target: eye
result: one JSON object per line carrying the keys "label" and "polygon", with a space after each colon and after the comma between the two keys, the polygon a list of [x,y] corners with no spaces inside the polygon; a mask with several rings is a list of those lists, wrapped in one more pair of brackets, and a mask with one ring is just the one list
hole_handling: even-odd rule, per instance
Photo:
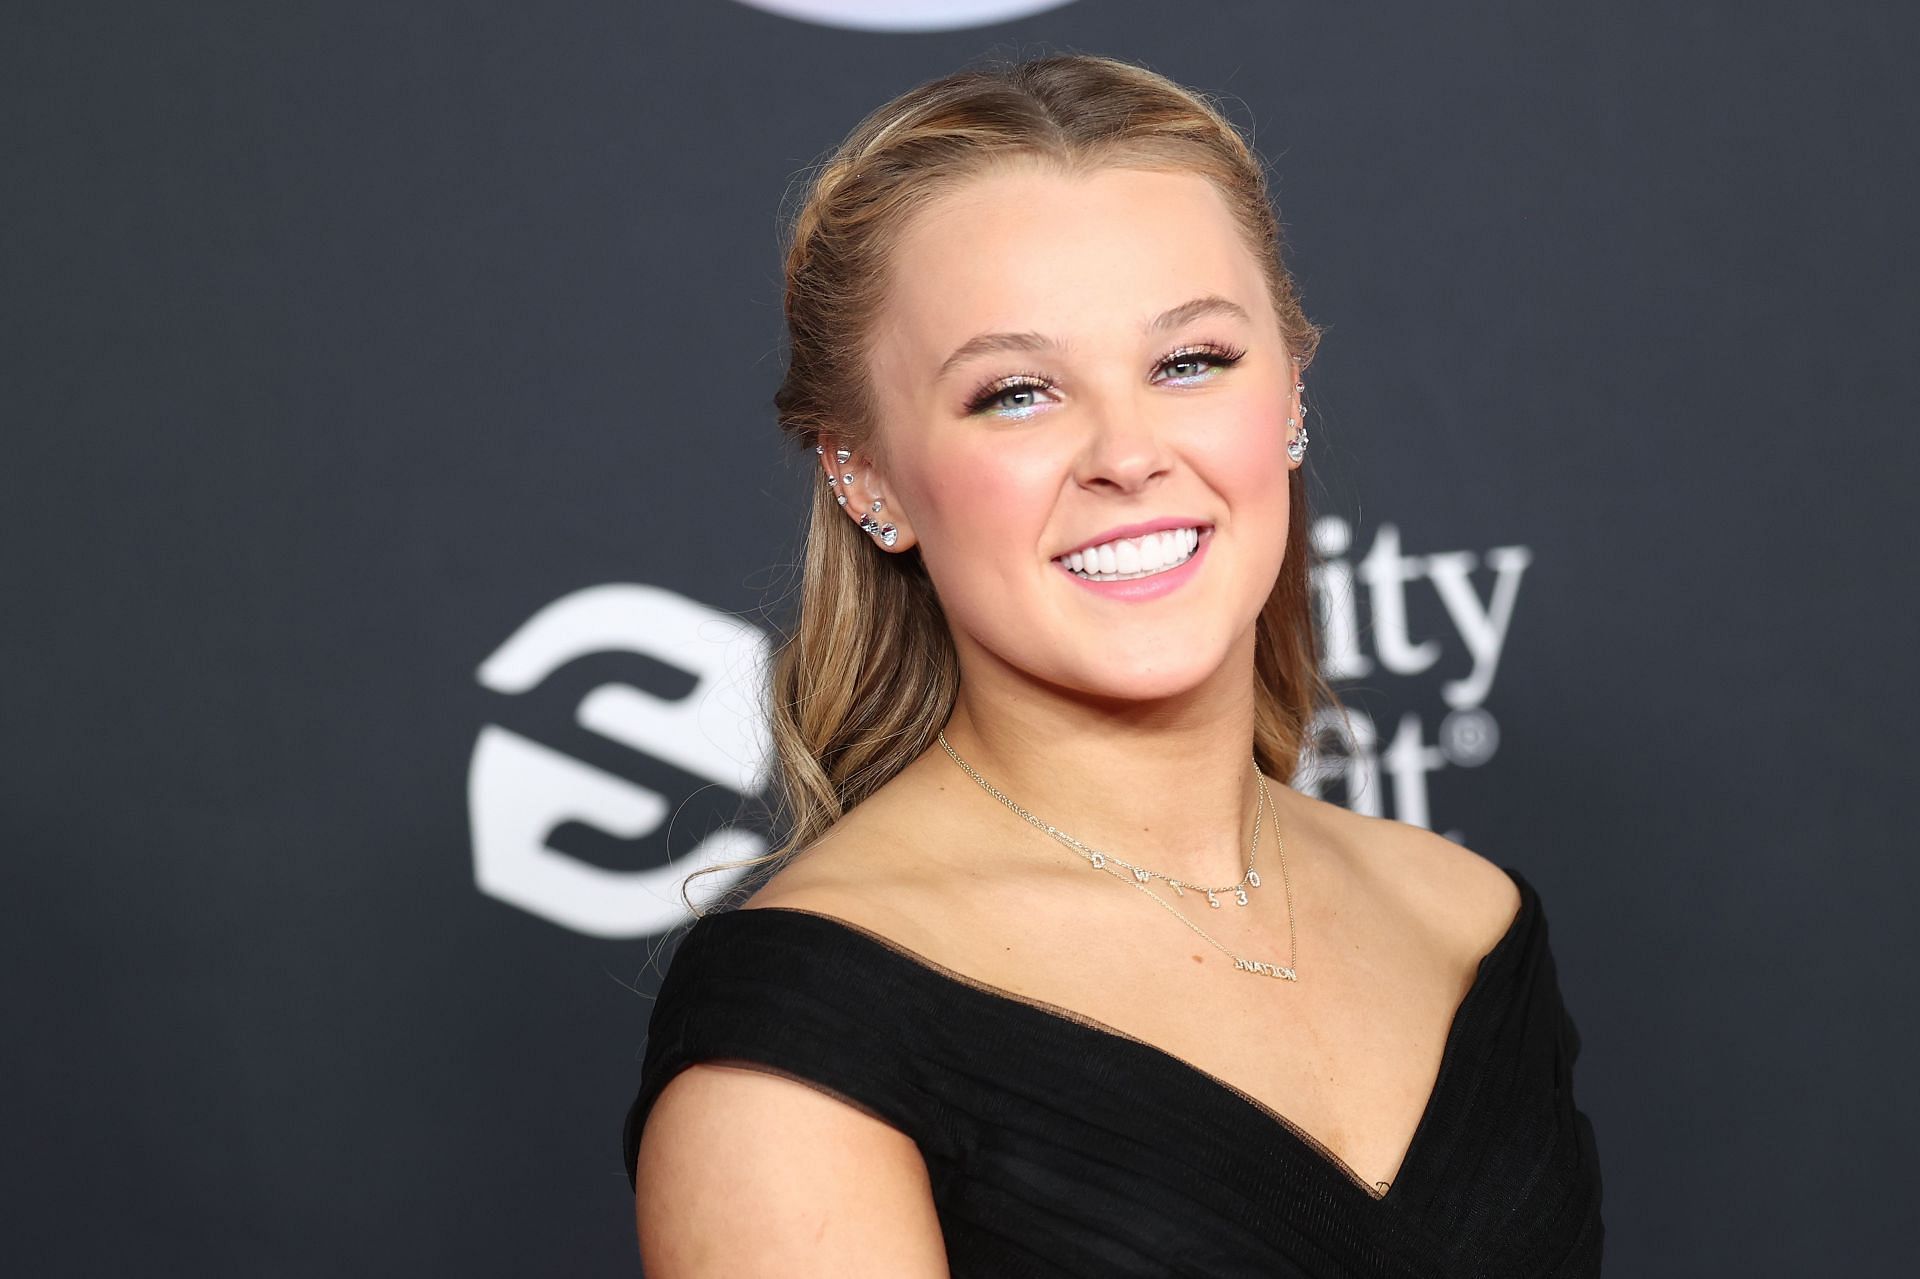
{"label": "eye", "polygon": [[1199,380],[1207,375],[1207,370],[1229,368],[1238,363],[1245,353],[1244,349],[1228,347],[1213,343],[1204,343],[1178,349],[1164,357],[1157,368],[1172,368],[1189,370],[1168,380],[1184,383]]}
{"label": "eye", "polygon": [[[1003,416],[1021,418],[1030,414],[1038,404],[1032,397],[1036,392],[1048,389],[1052,384],[1041,374],[1027,373],[994,380],[975,393],[967,402],[967,412],[976,413],[998,406],[1003,408]],[[1011,402],[1016,395],[1029,397],[1023,402]]]}

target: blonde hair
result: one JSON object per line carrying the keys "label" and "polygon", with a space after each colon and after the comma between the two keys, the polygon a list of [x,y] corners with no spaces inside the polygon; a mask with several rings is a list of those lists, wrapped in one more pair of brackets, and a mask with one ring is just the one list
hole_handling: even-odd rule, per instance
{"label": "blonde hair", "polygon": [[[1168,170],[1199,175],[1215,184],[1264,273],[1287,350],[1305,369],[1317,348],[1320,331],[1306,319],[1281,258],[1281,237],[1260,159],[1210,100],[1138,65],[1094,55],[1057,54],[1012,64],[969,68],[916,87],[869,113],[818,170],[793,221],[785,262],[785,313],[790,345],[787,373],[774,399],[781,431],[810,452],[821,436],[874,457],[884,470],[866,352],[885,298],[890,254],[914,213],[964,181],[1008,160],[1041,160],[1071,175],[1107,166]],[[709,866],[695,875],[747,866],[770,873],[930,748],[953,709],[960,672],[944,613],[917,553],[885,554],[839,508],[828,486],[815,484],[801,570],[797,623],[777,648],[771,672],[770,721],[777,766],[775,812],[786,828],[786,843],[759,857]],[[1257,622],[1255,752],[1263,770],[1287,781],[1297,772],[1318,708],[1339,703],[1321,675],[1311,611],[1307,501],[1302,470],[1290,472],[1291,518],[1283,567]]]}

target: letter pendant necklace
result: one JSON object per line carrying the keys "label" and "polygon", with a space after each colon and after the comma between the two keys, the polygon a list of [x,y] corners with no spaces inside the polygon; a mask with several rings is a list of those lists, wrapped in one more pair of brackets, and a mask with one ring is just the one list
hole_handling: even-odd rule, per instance
{"label": "letter pendant necklace", "polygon": [[1207,888],[1187,883],[1133,864],[1118,856],[1093,849],[1072,836],[1034,816],[988,782],[955,751],[941,730],[938,735],[939,743],[954,762],[992,796],[1037,829],[1072,848],[1088,860],[1091,866],[1140,889],[1202,938],[1233,960],[1235,970],[1296,982],[1297,941],[1293,902],[1284,854],[1284,844],[1276,830],[1274,841],[1281,869],[1288,916],[1290,944],[1289,961],[1285,966],[1238,956],[1199,927],[1147,886],[1152,879],[1165,879],[1182,898],[1188,888],[1204,894],[1211,908],[1221,908],[1221,895],[1232,894],[1237,905],[1244,906],[1249,902],[1247,887],[1260,887],[1260,877],[1253,864],[1260,834],[1262,814],[1271,807],[1266,781],[1255,756],[1254,769],[1259,793],[1247,869],[1238,884],[1220,888]]}

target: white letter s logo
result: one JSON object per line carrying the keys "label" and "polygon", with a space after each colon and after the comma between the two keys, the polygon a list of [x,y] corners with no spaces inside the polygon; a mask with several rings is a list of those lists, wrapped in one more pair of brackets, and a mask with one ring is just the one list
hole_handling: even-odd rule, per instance
{"label": "white letter s logo", "polygon": [[[582,656],[613,650],[645,655],[697,676],[699,682],[687,697],[671,702],[625,684],[603,684],[581,700],[576,719],[583,727],[748,796],[763,789],[771,759],[762,699],[770,650],[764,634],[750,624],[657,587],[627,584],[587,588],[549,604],[520,627],[478,670],[482,685],[512,695],[532,690],[554,670]],[[601,938],[635,937],[662,932],[686,917],[676,891],[682,878],[703,866],[765,852],[763,837],[734,827],[713,834],[673,866],[624,873],[595,866],[547,847],[550,832],[566,821],[582,821],[623,839],[638,838],[659,829],[669,813],[665,797],[496,725],[483,726],[470,765],[469,798],[476,882],[484,893],[566,927]],[[725,875],[702,877],[709,894],[726,886]]]}

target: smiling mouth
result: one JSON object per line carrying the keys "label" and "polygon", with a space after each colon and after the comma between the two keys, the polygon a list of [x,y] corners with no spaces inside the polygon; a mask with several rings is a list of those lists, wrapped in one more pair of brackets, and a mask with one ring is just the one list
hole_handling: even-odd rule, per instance
{"label": "smiling mouth", "polygon": [[1172,570],[1187,562],[1196,551],[1202,530],[1199,525],[1111,541],[1053,558],[1053,562],[1078,577],[1095,582],[1123,581],[1152,576]]}

